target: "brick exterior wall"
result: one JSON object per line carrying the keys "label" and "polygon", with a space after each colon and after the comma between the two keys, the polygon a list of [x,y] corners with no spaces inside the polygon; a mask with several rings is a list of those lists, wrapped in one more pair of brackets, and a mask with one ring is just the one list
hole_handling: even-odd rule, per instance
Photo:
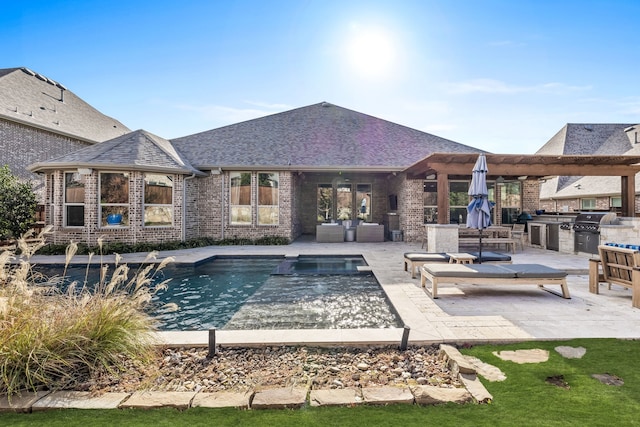
{"label": "brick exterior wall", "polygon": [[66,227],[64,223],[64,171],[57,171],[53,174],[47,176],[47,182],[53,184],[53,191],[47,191],[45,209],[45,215],[48,222],[54,226],[53,233],[49,240],[55,243],[65,244],[72,240],[76,242],[82,242],[92,245],[97,244],[97,239],[101,237],[106,242],[125,242],[129,243],[146,242],[160,242],[181,240],[182,236],[183,200],[183,192],[184,178],[180,176],[174,176],[173,185],[173,195],[174,221],[172,226],[164,227],[145,227],[143,221],[144,173],[137,171],[129,171],[129,222],[128,226],[108,227],[99,226],[98,182],[99,172],[94,170],[92,174],[87,176],[85,182],[84,227]]}
{"label": "brick exterior wall", "polygon": [[28,166],[34,163],[47,160],[67,154],[90,145],[89,143],[36,128],[27,126],[0,118],[0,164],[9,166],[12,173],[24,181],[31,180],[40,202],[44,202],[44,177],[31,173],[27,170]]}
{"label": "brick exterior wall", "polygon": [[539,180],[523,180],[521,189],[522,207],[521,213],[522,212],[536,213],[534,212],[539,209]]}

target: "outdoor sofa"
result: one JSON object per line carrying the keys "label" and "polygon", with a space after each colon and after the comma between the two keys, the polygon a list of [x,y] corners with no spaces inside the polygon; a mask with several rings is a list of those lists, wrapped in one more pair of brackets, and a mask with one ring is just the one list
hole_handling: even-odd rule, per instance
{"label": "outdoor sofa", "polygon": [[[417,268],[428,263],[450,263],[450,256],[446,253],[405,252],[404,255],[404,271],[410,271],[412,278],[416,278]],[[475,257],[474,263],[512,263],[511,256],[496,252],[487,251],[483,251],[481,261],[479,252],[467,252]]]}
{"label": "outdoor sofa", "polygon": [[[569,299],[570,295],[566,280],[567,272],[538,264],[426,264],[421,267],[421,285],[425,288],[432,298],[438,298],[438,285],[443,284],[474,284],[481,285],[514,284],[534,284],[545,290],[555,294],[560,295],[543,287],[544,284],[560,285],[563,298]],[[431,288],[425,287],[428,280],[431,284]]]}
{"label": "outdoor sofa", "polygon": [[372,223],[363,223],[356,226],[356,242],[384,242],[385,239],[384,234],[384,225]]}
{"label": "outdoor sofa", "polygon": [[335,223],[331,224],[322,224],[316,226],[316,241],[319,243],[339,243],[344,242],[345,238],[345,226],[338,224]]}

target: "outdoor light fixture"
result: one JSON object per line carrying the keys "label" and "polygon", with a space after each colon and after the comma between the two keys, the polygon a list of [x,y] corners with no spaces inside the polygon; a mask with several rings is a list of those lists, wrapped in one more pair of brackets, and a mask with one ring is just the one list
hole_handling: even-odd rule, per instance
{"label": "outdoor light fixture", "polygon": [[496,179],[496,184],[499,185],[504,185],[505,180],[504,177],[500,176]]}
{"label": "outdoor light fixture", "polygon": [[436,175],[434,174],[430,174],[425,177],[428,180],[432,180],[436,178]]}
{"label": "outdoor light fixture", "polygon": [[523,181],[521,180],[525,180],[529,177],[527,176],[520,176],[516,179]]}

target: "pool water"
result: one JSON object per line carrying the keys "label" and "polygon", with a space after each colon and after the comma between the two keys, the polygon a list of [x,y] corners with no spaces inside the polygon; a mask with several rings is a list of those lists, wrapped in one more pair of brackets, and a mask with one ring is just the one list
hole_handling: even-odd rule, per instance
{"label": "pool water", "polygon": [[[329,257],[325,256],[311,257],[301,257],[294,258],[244,257],[219,258],[193,266],[168,266],[159,279],[171,278],[167,290],[157,293],[153,301],[158,306],[173,302],[180,307],[177,312],[158,314],[159,330],[202,330],[215,329],[238,330],[273,329],[333,329],[388,328],[401,327],[400,320],[381,287],[371,272],[359,271],[358,266],[367,266],[361,256]],[[68,272],[68,277],[77,279],[84,276],[85,267],[77,267],[77,271]]]}

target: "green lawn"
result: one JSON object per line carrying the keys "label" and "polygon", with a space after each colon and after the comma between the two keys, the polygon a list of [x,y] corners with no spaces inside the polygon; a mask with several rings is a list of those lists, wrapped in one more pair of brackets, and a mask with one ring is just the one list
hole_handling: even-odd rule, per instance
{"label": "green lawn", "polygon": [[[640,425],[640,341],[632,341],[609,339],[582,339],[563,342],[535,342],[506,345],[488,345],[461,350],[465,354],[472,355],[498,367],[507,375],[507,380],[500,382],[483,382],[494,398],[492,403],[484,405],[475,404],[431,406],[401,405],[385,407],[361,406],[350,408],[306,408],[297,410],[241,411],[233,409],[212,410],[198,408],[180,412],[172,409],[91,411],[67,410],[28,414],[0,414],[0,425],[23,426],[150,426],[359,426],[423,426],[427,425],[454,426],[629,426]],[[493,351],[522,349],[541,348],[550,350],[549,361],[538,364],[518,364],[500,359],[493,355]],[[553,350],[557,345],[582,346],[588,350],[582,359],[565,359]],[[605,385],[590,376],[605,373],[624,379],[624,386]],[[561,375],[571,388],[566,389],[547,383],[546,378]]]}

